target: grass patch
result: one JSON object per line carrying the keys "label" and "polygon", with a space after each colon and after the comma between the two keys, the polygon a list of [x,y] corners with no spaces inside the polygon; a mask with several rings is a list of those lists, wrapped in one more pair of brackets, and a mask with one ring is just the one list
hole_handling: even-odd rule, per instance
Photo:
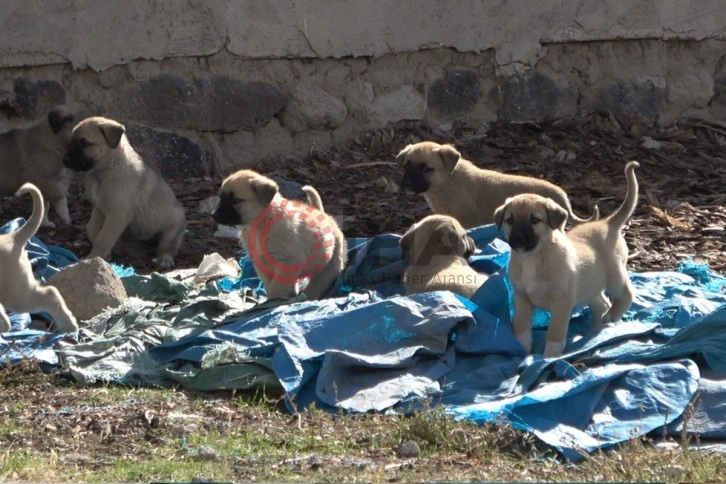
{"label": "grass patch", "polygon": [[[410,415],[332,415],[313,408],[292,416],[282,407],[278,394],[225,392],[203,393],[169,389],[136,388],[108,385],[80,388],[26,366],[0,372],[0,448],[0,481],[130,482],[211,480],[224,481],[392,482],[457,481],[718,481],[726,470],[726,457],[677,445],[668,450],[656,449],[648,438],[635,439],[613,449],[594,453],[577,465],[562,462],[551,449],[542,446],[529,434],[518,432],[502,424],[479,425],[453,419],[436,405]],[[32,376],[24,383],[23,374]]]}

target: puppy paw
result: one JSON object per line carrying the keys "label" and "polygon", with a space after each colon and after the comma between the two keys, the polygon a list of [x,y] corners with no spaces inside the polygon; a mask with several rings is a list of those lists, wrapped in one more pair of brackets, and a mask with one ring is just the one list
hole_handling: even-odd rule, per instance
{"label": "puppy paw", "polygon": [[544,358],[554,358],[558,357],[562,355],[565,349],[566,345],[566,341],[549,341],[549,339],[546,343],[544,352],[543,354]]}
{"label": "puppy paw", "polygon": [[524,348],[526,353],[529,354],[531,351],[532,341],[532,337],[531,332],[520,333],[515,335],[516,338]]}
{"label": "puppy paw", "polygon": [[174,261],[173,256],[167,254],[161,255],[154,260],[155,264],[162,269],[166,269],[170,268],[174,266]]}

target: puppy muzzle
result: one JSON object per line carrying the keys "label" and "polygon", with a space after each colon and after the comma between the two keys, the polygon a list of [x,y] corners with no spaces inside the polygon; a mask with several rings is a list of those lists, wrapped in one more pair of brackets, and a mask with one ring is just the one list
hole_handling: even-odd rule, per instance
{"label": "puppy muzzle", "polygon": [[234,206],[230,201],[222,200],[218,205],[212,215],[213,219],[220,224],[230,226],[242,225],[243,221],[239,213],[235,210]]}
{"label": "puppy muzzle", "polygon": [[538,236],[534,232],[530,224],[521,224],[523,225],[514,224],[508,237],[508,243],[513,251],[517,251],[528,252],[533,250],[537,247],[539,240]]}
{"label": "puppy muzzle", "polygon": [[93,159],[87,157],[80,146],[77,144],[73,144],[63,157],[63,163],[65,167],[75,171],[88,171],[92,169],[94,165]]}
{"label": "puppy muzzle", "polygon": [[401,189],[418,194],[424,193],[430,189],[430,184],[425,175],[421,171],[420,169],[413,168],[409,165],[407,165],[403,176],[400,183]]}

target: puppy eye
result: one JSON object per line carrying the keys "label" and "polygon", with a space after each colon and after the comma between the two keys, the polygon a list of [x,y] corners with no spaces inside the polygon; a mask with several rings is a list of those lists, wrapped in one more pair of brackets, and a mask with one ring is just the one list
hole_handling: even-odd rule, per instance
{"label": "puppy eye", "polygon": [[79,142],[80,146],[83,148],[87,148],[91,146],[92,144],[89,140],[85,138],[81,138]]}
{"label": "puppy eye", "polygon": [[513,215],[510,214],[505,221],[508,225],[512,225],[514,223],[514,219]]}
{"label": "puppy eye", "polygon": [[536,215],[531,215],[530,218],[530,223],[533,225],[535,225],[541,222],[543,220]]}
{"label": "puppy eye", "polygon": [[428,166],[425,166],[422,170],[423,173],[430,173],[434,171],[434,169]]}
{"label": "puppy eye", "polygon": [[243,203],[244,201],[244,200],[239,198],[233,197],[231,199],[232,203],[236,205],[236,204]]}

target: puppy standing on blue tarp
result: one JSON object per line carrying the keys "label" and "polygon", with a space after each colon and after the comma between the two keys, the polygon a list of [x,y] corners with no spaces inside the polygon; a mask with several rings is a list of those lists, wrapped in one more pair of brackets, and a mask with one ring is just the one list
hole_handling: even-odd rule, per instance
{"label": "puppy standing on blue tarp", "polygon": [[10,322],[4,308],[14,312],[27,312],[32,313],[44,311],[52,315],[58,328],[61,332],[74,332],[78,330],[77,323],[58,290],[51,286],[41,286],[35,278],[25,247],[29,240],[37,231],[45,215],[44,201],[40,191],[34,184],[26,183],[18,190],[17,195],[29,193],[33,199],[33,213],[24,225],[13,233],[0,235],[0,305],[0,333],[10,330]]}
{"label": "puppy standing on blue tarp", "polygon": [[[565,233],[564,229],[568,215],[567,211],[550,199],[534,194],[523,194],[510,198],[495,211],[495,222],[500,229],[503,225],[512,251],[509,264],[509,273],[514,292],[514,309],[513,328],[516,336],[528,352],[532,343],[531,325],[535,307],[550,311],[551,317],[544,353],[545,358],[561,356],[565,348],[570,316],[575,306],[589,305],[593,316],[593,329],[598,329],[603,322],[618,321],[632,304],[633,290],[627,271],[628,248],[621,231],[636,207],[638,196],[638,185],[634,170],[639,164],[633,160],[625,166],[628,188],[626,198],[616,212],[606,218],[580,225]],[[612,307],[605,295],[606,290],[612,299]]]}

